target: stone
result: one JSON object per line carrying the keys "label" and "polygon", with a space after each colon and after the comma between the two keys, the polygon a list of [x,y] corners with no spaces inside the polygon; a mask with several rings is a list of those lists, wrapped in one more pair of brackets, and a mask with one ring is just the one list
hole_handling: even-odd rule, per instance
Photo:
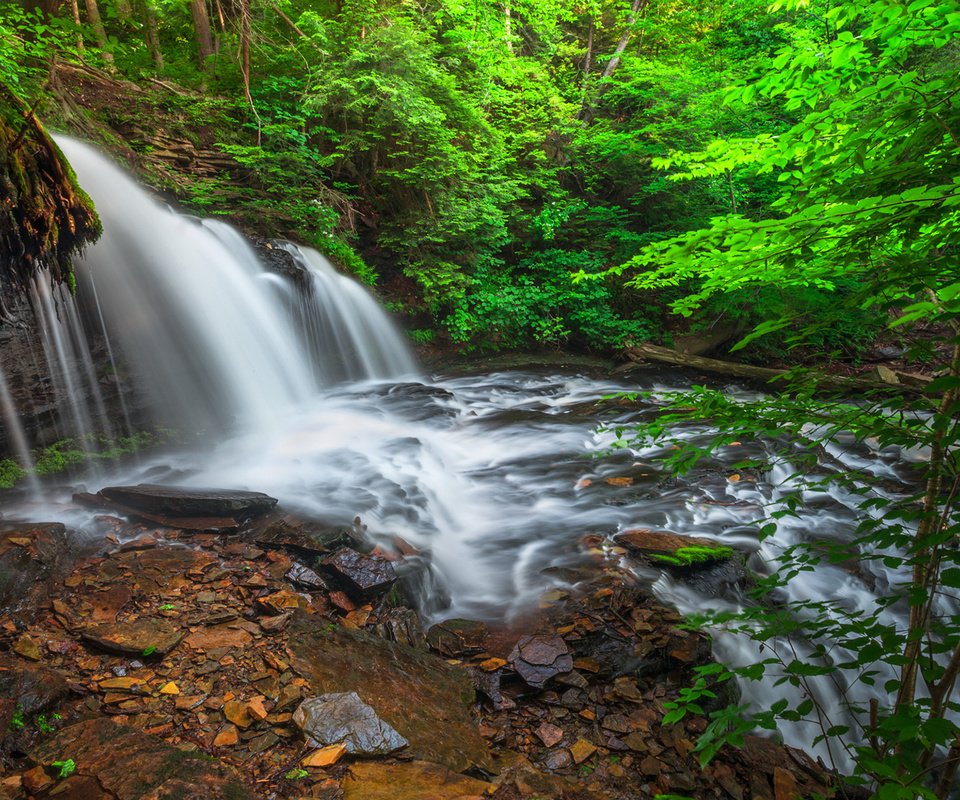
{"label": "stone", "polygon": [[325,747],[315,750],[307,756],[301,760],[301,765],[305,767],[325,768],[338,762],[343,755],[347,752],[347,746],[343,742]]}
{"label": "stone", "polygon": [[535,732],[538,737],[547,748],[552,747],[557,744],[563,739],[564,731],[560,728],[547,722],[543,722]]}
{"label": "stone", "polygon": [[239,744],[239,735],[236,725],[228,724],[223,727],[213,740],[213,747],[231,747]]}
{"label": "stone", "polygon": [[408,742],[387,723],[380,719],[372,707],[363,702],[355,692],[344,692],[327,694],[304,700],[294,713],[293,720],[304,732],[307,737],[323,745],[344,744],[348,753],[363,755],[386,755],[407,746]]}
{"label": "stone", "polygon": [[226,701],[223,707],[223,714],[226,719],[238,727],[243,728],[249,727],[254,721],[247,704],[236,700]]}
{"label": "stone", "polygon": [[141,484],[134,486],[123,486],[105,487],[98,493],[107,499],[133,509],[159,515],[174,517],[233,517],[240,518],[256,516],[271,510],[277,504],[278,500],[262,493],[224,489],[202,489],[150,484]]}
{"label": "stone", "polygon": [[350,765],[350,770],[343,784],[344,800],[477,800],[490,794],[495,788],[492,784],[473,778],[454,773],[440,765],[421,761],[392,764],[359,761]]}
{"label": "stone", "polygon": [[569,748],[571,756],[575,764],[579,765],[589,758],[597,751],[597,747],[585,739],[580,738]]}
{"label": "stone", "polygon": [[286,580],[301,587],[310,591],[326,591],[328,588],[327,584],[321,576],[311,569],[299,563],[294,563],[286,572],[284,576]]}
{"label": "stone", "polygon": [[666,531],[654,531],[643,527],[624,531],[614,539],[619,544],[623,545],[632,551],[648,557],[658,563],[693,568],[705,566],[729,559],[734,552],[729,548],[709,539],[685,536]]}
{"label": "stone", "polygon": [[27,634],[23,634],[18,638],[13,647],[14,652],[27,659],[33,661],[39,661],[43,658],[39,647],[35,640]]}
{"label": "stone", "polygon": [[342,585],[345,591],[355,599],[364,599],[388,592],[398,578],[393,563],[381,556],[366,555],[346,547],[340,549],[321,563],[326,572]]}
{"label": "stone", "polygon": [[199,629],[188,635],[185,640],[186,645],[194,649],[204,651],[223,647],[234,648],[242,648],[250,644],[253,640],[252,635],[242,628],[233,627],[228,623]]}
{"label": "stone", "polygon": [[37,766],[22,774],[22,782],[24,787],[30,792],[36,794],[44,791],[53,785],[55,782],[53,778],[47,774],[43,766]]}
{"label": "stone", "polygon": [[312,556],[325,555],[340,547],[354,542],[352,529],[344,526],[329,526],[300,520],[288,515],[281,515],[275,511],[262,517],[251,525],[247,534],[251,538],[259,545],[266,547],[283,547],[303,556]]}
{"label": "stone", "polygon": [[69,572],[77,552],[67,536],[65,526],[59,523],[20,523],[0,521],[0,608],[14,611],[14,616],[27,622],[35,618],[46,597],[60,590],[59,585]]}
{"label": "stone", "polygon": [[355,692],[386,722],[410,743],[405,755],[440,764],[458,773],[475,766],[491,771],[492,763],[486,742],[481,736],[473,717],[474,688],[466,671],[448,665],[430,654],[397,642],[388,641],[365,631],[330,626],[301,612],[295,612],[287,636],[292,668],[309,682],[311,694]]}
{"label": "stone", "polygon": [[452,619],[433,625],[427,632],[427,642],[432,649],[446,657],[457,657],[478,652],[485,650],[489,629],[485,623],[470,620],[458,619]]}
{"label": "stone", "polygon": [[36,763],[49,764],[67,754],[76,764],[76,777],[94,777],[105,794],[114,800],[141,800],[180,797],[186,800],[253,800],[253,796],[236,772],[222,762],[179,749],[130,725],[115,722],[107,717],[98,717],[65,727],[39,743],[31,754]]}
{"label": "stone", "polygon": [[143,656],[161,658],[173,650],[183,639],[184,634],[165,619],[142,618],[122,623],[107,623],[86,628],[80,631],[80,637],[85,643],[103,651],[119,655]]}
{"label": "stone", "polygon": [[511,666],[527,684],[535,688],[541,688],[552,678],[559,674],[571,671],[573,666],[573,660],[566,643],[561,637],[555,636],[525,636],[520,638],[510,654],[508,660]]}
{"label": "stone", "polygon": [[69,694],[69,687],[65,679],[57,672],[44,666],[17,658],[13,658],[6,654],[0,654],[0,731],[8,731],[13,717],[17,710],[26,718],[31,718],[53,707]]}

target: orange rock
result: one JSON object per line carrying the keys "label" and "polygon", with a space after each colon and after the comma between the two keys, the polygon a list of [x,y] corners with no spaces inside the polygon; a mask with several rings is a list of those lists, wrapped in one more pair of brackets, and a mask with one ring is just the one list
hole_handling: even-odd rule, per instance
{"label": "orange rock", "polygon": [[258,696],[247,702],[247,710],[252,717],[258,720],[263,720],[268,716],[268,712],[264,705],[265,697],[263,696]]}
{"label": "orange rock", "polygon": [[597,747],[585,739],[581,738],[569,748],[570,752],[575,764],[579,765],[591,756],[597,751]]}
{"label": "orange rock", "polygon": [[30,793],[40,793],[55,783],[54,779],[47,774],[42,766],[38,766],[22,774],[23,785]]}
{"label": "orange rock", "polygon": [[253,721],[246,703],[232,700],[224,704],[223,711],[224,716],[231,722],[241,728],[246,728],[250,726]]}
{"label": "orange rock", "polygon": [[234,725],[226,725],[217,735],[213,742],[213,746],[218,747],[230,747],[239,744],[239,737],[237,729]]}
{"label": "orange rock", "polygon": [[497,670],[506,665],[508,663],[505,659],[493,657],[482,662],[478,665],[482,670],[490,672]]}
{"label": "orange rock", "polygon": [[180,689],[174,681],[170,681],[164,685],[159,689],[159,693],[163,695],[180,695]]}
{"label": "orange rock", "polygon": [[300,763],[306,767],[314,767],[321,768],[333,765],[339,761],[346,751],[346,746],[343,742],[329,746],[314,751],[304,758]]}

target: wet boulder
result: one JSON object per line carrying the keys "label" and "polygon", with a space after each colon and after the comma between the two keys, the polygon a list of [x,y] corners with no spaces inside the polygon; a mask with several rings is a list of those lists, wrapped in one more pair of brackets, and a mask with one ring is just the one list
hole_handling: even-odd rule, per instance
{"label": "wet boulder", "polygon": [[365,555],[345,546],[321,562],[323,568],[348,594],[357,599],[364,600],[387,593],[392,587],[398,577],[392,562],[379,555]]}
{"label": "wet boulder", "polygon": [[644,528],[626,530],[616,537],[616,542],[631,551],[645,557],[659,565],[684,568],[693,568],[712,565],[730,558],[734,554],[731,548],[708,539],[684,536],[666,531],[656,531]]}
{"label": "wet boulder", "polygon": [[346,525],[329,525],[301,520],[275,510],[257,519],[244,529],[243,536],[262,547],[286,549],[300,557],[311,559],[328,554],[344,546],[358,547],[359,532],[353,527]]}
{"label": "wet boulder", "polygon": [[308,738],[320,745],[344,744],[348,753],[359,755],[386,755],[406,747],[409,743],[387,723],[378,717],[374,709],[362,701],[355,692],[325,694],[304,700],[294,713],[293,720]]}
{"label": "wet boulder", "polygon": [[110,500],[136,510],[173,517],[228,517],[243,518],[259,515],[272,509],[278,501],[264,493],[214,488],[194,488],[149,484],[140,484],[135,486],[124,486],[106,487],[100,490],[99,494]]}
{"label": "wet boulder", "polygon": [[573,668],[573,660],[566,642],[559,636],[522,636],[508,658],[510,665],[527,684],[535,688],[543,688],[546,682],[560,674],[570,672]]}

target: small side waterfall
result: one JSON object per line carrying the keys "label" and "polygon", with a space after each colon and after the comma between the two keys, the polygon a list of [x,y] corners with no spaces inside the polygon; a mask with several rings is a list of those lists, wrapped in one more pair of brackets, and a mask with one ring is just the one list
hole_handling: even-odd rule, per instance
{"label": "small side waterfall", "polygon": [[248,242],[236,231],[222,222],[184,217],[160,205],[108,159],[86,144],[61,136],[56,141],[70,161],[82,186],[92,197],[104,224],[104,236],[78,260],[79,294],[96,299],[96,312],[126,363],[135,371],[145,400],[158,419],[188,430],[226,430],[238,424],[268,431],[285,412],[341,380],[391,380],[417,372],[400,335],[374,301],[357,283],[338,275],[318,252],[290,244],[284,246],[309,277],[309,291],[301,297],[286,279],[268,272]]}

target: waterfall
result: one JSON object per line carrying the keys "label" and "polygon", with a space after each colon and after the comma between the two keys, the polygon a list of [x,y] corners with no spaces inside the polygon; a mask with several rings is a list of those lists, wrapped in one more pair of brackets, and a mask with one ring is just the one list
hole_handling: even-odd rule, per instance
{"label": "waterfall", "polygon": [[237,425],[266,430],[318,392],[342,380],[392,380],[416,373],[415,364],[394,325],[360,285],[336,273],[323,256],[310,248],[283,245],[307,277],[307,290],[300,292],[284,277],[269,273],[245,238],[224,222],[196,219],[177,214],[157,202],[108,159],[86,144],[59,135],[56,140],[75,170],[80,184],[92,197],[104,226],[103,236],[77,262],[79,294],[96,298],[96,310],[113,344],[134,373],[143,398],[157,419],[185,430],[225,431]]}

